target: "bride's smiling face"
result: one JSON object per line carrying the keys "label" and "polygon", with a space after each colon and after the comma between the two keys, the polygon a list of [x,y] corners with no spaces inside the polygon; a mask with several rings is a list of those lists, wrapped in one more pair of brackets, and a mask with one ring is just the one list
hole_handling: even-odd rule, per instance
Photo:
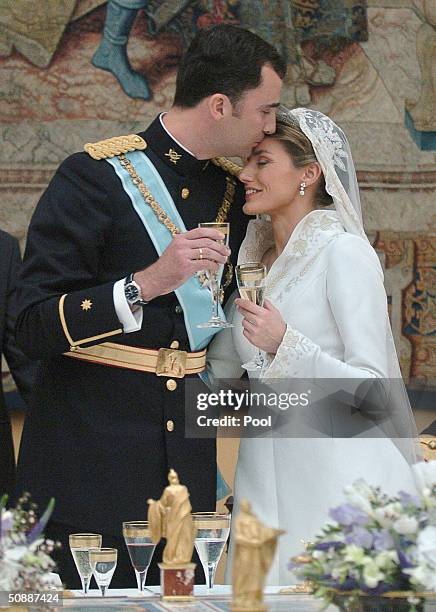
{"label": "bride's smiling face", "polygon": [[270,214],[289,207],[291,203],[299,193],[302,178],[305,172],[305,168],[295,166],[291,157],[279,140],[267,136],[261,143],[254,148],[239,176],[245,187],[246,202],[243,208],[244,213],[251,215],[266,213]]}

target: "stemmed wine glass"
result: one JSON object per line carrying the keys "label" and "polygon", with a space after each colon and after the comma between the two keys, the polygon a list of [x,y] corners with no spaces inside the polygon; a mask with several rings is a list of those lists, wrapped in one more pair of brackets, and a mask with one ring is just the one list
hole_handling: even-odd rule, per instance
{"label": "stemmed wine glass", "polygon": [[[214,304],[214,312],[209,321],[196,325],[200,328],[224,328],[233,327],[233,325],[220,317],[219,313],[220,297],[220,290],[221,278],[224,267],[224,265],[220,265],[218,271],[216,272],[205,271],[206,276],[209,281]],[[229,243],[229,235],[230,227],[228,222],[205,222],[203,223],[199,223],[199,227],[203,228],[216,229],[224,235],[224,239],[222,242],[227,247]]]}
{"label": "stemmed wine glass", "polygon": [[[248,262],[237,265],[235,270],[238,288],[241,298],[246,299],[257,305],[262,306],[263,304],[266,285],[265,281],[267,274],[267,270],[265,265],[259,262]],[[254,371],[263,367],[263,357],[260,349],[258,347],[255,358],[241,366],[248,371]]]}
{"label": "stemmed wine glass", "polygon": [[195,542],[195,547],[203,567],[209,590],[213,588],[215,575],[218,563],[229,535],[231,515],[227,514],[201,512],[192,514],[197,531]]}
{"label": "stemmed wine glass", "polygon": [[105,596],[106,590],[109,586],[113,576],[117,563],[117,549],[111,548],[101,548],[99,549],[90,549],[89,556],[90,562],[94,577],[103,597]]}
{"label": "stemmed wine glass", "polygon": [[131,521],[127,522],[123,522],[123,535],[129,554],[130,559],[135,572],[139,592],[143,594],[144,590],[150,590],[144,586],[148,569],[155,549],[155,545],[152,541],[148,521]]}
{"label": "stemmed wine glass", "polygon": [[69,545],[75,564],[81,580],[83,593],[87,595],[92,574],[92,569],[90,561],[90,549],[101,549],[102,537],[100,534],[86,533],[80,533],[78,534],[69,534]]}

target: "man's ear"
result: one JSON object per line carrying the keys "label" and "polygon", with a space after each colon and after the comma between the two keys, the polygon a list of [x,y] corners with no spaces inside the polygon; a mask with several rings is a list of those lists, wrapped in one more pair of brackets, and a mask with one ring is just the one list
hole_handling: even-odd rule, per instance
{"label": "man's ear", "polygon": [[217,93],[210,96],[208,102],[208,106],[209,112],[212,118],[219,121],[228,116],[232,116],[232,106],[230,101],[228,97],[223,94]]}

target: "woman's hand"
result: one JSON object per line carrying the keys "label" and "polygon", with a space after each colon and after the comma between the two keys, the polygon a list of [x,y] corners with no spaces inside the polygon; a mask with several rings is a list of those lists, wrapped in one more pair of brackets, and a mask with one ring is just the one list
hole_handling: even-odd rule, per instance
{"label": "woman's hand", "polygon": [[268,353],[275,354],[281,343],[286,330],[286,324],[278,310],[265,298],[263,307],[254,304],[248,300],[237,298],[235,301],[238,310],[244,317],[242,324],[244,329],[243,334],[249,341],[253,345]]}

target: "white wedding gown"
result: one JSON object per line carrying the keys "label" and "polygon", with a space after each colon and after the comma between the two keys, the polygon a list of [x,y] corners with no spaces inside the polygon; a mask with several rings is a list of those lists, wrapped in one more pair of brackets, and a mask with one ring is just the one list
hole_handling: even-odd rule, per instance
{"label": "white wedding gown", "polygon": [[[284,251],[274,263],[267,277],[267,297],[280,311],[287,324],[287,330],[275,357],[267,354],[261,379],[323,378],[357,379],[386,376],[386,299],[381,270],[376,254],[362,238],[345,233],[334,211],[316,210],[306,216],[296,227]],[[287,533],[280,537],[277,554],[267,579],[268,585],[286,585],[295,581],[287,566],[291,557],[305,550],[301,540],[310,541],[329,519],[328,510],[344,502],[343,487],[360,478],[393,494],[401,490],[415,492],[409,465],[395,444],[388,438],[367,437],[337,437],[342,425],[341,419],[348,421],[346,436],[361,417],[343,413],[330,403],[326,408],[327,432],[316,437],[241,439],[234,486],[234,514],[238,514],[240,499],[248,499],[258,517],[268,525],[285,529]],[[210,371],[214,377],[240,377],[240,364],[254,356],[255,349],[242,334],[241,315],[230,305],[228,314],[235,326],[218,334],[209,350]],[[259,219],[250,222],[238,261],[259,261],[272,240],[269,221]],[[230,581],[230,563],[225,577]]]}

